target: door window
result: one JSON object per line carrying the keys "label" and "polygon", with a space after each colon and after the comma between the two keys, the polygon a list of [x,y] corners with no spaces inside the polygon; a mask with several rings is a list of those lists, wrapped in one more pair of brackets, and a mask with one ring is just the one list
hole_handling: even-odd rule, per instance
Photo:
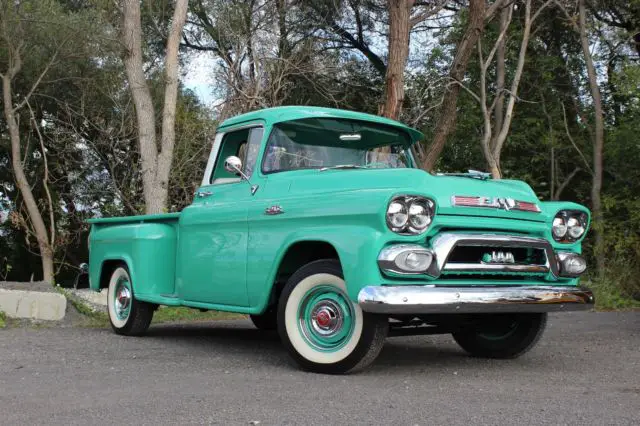
{"label": "door window", "polygon": [[263,133],[263,127],[253,127],[230,132],[225,134],[221,142],[215,166],[212,171],[209,183],[216,185],[221,184],[236,183],[242,179],[238,176],[225,170],[224,165],[225,159],[230,156],[238,156],[242,161],[243,167],[243,171],[249,178],[252,174],[257,160]]}

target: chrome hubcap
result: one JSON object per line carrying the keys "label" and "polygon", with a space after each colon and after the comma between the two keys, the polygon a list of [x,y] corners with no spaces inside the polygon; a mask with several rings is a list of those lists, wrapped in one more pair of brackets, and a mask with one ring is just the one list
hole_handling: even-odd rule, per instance
{"label": "chrome hubcap", "polygon": [[323,336],[331,336],[341,329],[344,321],[342,311],[339,306],[332,301],[325,300],[320,302],[312,308],[311,320],[311,324],[315,332]]}
{"label": "chrome hubcap", "polygon": [[131,293],[129,289],[122,284],[118,289],[115,298],[115,309],[116,313],[119,318],[126,318],[131,304]]}
{"label": "chrome hubcap", "polygon": [[337,351],[349,342],[354,328],[354,312],[348,297],[342,290],[331,285],[320,285],[308,291],[299,302],[298,311],[298,324],[300,332],[308,344],[316,350],[328,352]]}

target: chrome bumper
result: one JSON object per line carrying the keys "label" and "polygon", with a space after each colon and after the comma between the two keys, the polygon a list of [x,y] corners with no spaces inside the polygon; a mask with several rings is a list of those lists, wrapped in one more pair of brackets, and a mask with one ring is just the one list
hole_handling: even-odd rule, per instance
{"label": "chrome bumper", "polygon": [[478,286],[474,287],[416,286],[366,286],[359,292],[358,302],[363,311],[382,314],[491,313],[543,312],[589,310],[594,306],[594,297],[591,291],[577,287],[525,286],[487,287]]}

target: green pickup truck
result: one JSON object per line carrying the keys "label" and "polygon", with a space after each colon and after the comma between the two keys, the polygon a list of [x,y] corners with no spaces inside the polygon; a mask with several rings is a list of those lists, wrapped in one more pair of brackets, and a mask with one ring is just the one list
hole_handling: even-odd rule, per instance
{"label": "green pickup truck", "polygon": [[387,335],[451,333],[463,350],[478,357],[512,358],[523,354],[536,343],[545,328],[547,312],[590,309],[595,301],[591,292],[579,286],[579,277],[587,269],[580,247],[591,219],[587,208],[571,202],[541,202],[525,182],[509,180],[494,181],[481,171],[448,175],[431,174],[418,168],[410,147],[424,135],[398,122],[373,115],[333,109],[291,106],[260,110],[228,119],[219,126],[201,185],[194,195],[193,203],[180,213],[91,219],[89,279],[91,289],[108,292],[108,313],[114,332],[125,335],[143,334],[160,304],[248,314],[258,329],[277,329],[285,347],[301,367],[314,372],[344,373],[363,368],[376,359]]}

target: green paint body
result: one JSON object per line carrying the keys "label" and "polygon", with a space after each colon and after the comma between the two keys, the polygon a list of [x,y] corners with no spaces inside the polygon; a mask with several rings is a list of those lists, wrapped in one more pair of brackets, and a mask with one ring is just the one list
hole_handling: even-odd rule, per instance
{"label": "green paint body", "polygon": [[[128,266],[137,299],[154,303],[256,314],[264,312],[272,300],[274,283],[281,264],[290,249],[300,242],[322,242],[332,245],[340,259],[349,296],[354,302],[361,287],[372,285],[417,285],[432,284],[457,286],[478,285],[578,285],[578,279],[531,276],[531,280],[508,280],[392,279],[383,276],[377,265],[377,255],[389,244],[408,243],[424,244],[441,231],[482,232],[525,235],[547,239],[557,251],[581,253],[581,240],[568,244],[556,242],[551,236],[551,223],[557,212],[564,209],[588,211],[584,206],[569,202],[540,202],[531,188],[525,182],[509,180],[481,180],[464,177],[432,175],[420,169],[299,170],[265,174],[257,166],[250,181],[202,186],[198,191],[210,191],[214,195],[204,198],[195,197],[192,204],[179,213],[113,218],[92,219],[90,239],[90,285],[95,291],[100,291],[102,271],[115,262],[124,262]],[[284,121],[315,117],[328,117],[372,122],[389,125],[407,132],[412,143],[423,138],[421,133],[400,123],[377,116],[339,110],[305,107],[280,107],[249,113],[225,121],[217,130],[221,134],[252,124],[258,124],[265,128],[257,164],[261,164],[266,142],[273,124]],[[385,220],[386,206],[394,196],[403,194],[423,195],[436,201],[436,214],[426,233],[415,236],[399,235],[388,229]],[[538,203],[542,211],[538,213],[500,210],[493,208],[453,207],[451,201],[452,195],[495,197],[504,197]],[[265,215],[265,209],[279,205],[285,212],[279,215]],[[252,195],[251,185],[258,185],[259,189]],[[223,161],[225,153],[219,153],[218,162]]]}

